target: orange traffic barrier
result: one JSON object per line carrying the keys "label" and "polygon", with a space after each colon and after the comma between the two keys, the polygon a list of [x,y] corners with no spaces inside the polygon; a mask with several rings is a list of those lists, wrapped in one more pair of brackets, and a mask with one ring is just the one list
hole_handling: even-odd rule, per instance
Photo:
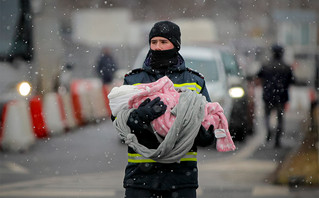
{"label": "orange traffic barrier", "polygon": [[103,88],[102,92],[103,90],[103,92],[105,103],[106,108],[108,116],[110,117],[112,114],[111,109],[109,105],[109,102],[108,95],[110,91],[110,89],[108,85],[104,85]]}
{"label": "orange traffic barrier", "polygon": [[317,101],[316,90],[314,88],[310,88],[309,93],[309,98],[311,103],[315,103],[313,102]]}
{"label": "orange traffic barrier", "polygon": [[0,133],[0,145],[1,147],[2,138],[4,133],[4,129],[5,125],[4,124],[6,120],[6,115],[8,103],[4,104],[1,114]]}
{"label": "orange traffic barrier", "polygon": [[42,101],[40,97],[41,96],[34,96],[30,101],[30,110],[32,121],[32,127],[36,137],[41,138],[48,137],[48,132],[44,117]]}

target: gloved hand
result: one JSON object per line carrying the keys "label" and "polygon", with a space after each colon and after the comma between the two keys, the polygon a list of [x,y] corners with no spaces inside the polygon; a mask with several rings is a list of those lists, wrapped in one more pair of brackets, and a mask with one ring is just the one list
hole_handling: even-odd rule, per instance
{"label": "gloved hand", "polygon": [[211,132],[209,133],[214,133],[214,126],[212,125],[211,124],[207,131]]}
{"label": "gloved hand", "polygon": [[214,131],[214,126],[212,125],[210,125],[207,131],[203,126],[201,126],[198,134],[195,140],[195,142],[198,146],[205,147],[210,145],[214,143],[215,138]]}
{"label": "gloved hand", "polygon": [[139,118],[143,121],[147,123],[149,123],[155,119],[159,117],[165,113],[167,107],[160,99],[160,97],[158,97],[152,100],[152,101],[148,98],[140,104],[140,106],[135,110]]}

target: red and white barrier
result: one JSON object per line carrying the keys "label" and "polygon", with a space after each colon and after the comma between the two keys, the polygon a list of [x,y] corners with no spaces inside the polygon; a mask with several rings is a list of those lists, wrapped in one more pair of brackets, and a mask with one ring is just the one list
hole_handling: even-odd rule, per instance
{"label": "red and white barrier", "polygon": [[36,137],[41,138],[48,137],[48,130],[46,125],[43,111],[43,107],[42,100],[40,96],[34,96],[30,101],[29,103],[30,107],[30,112],[32,120],[32,127]]}
{"label": "red and white barrier", "polygon": [[67,130],[75,128],[77,125],[76,119],[75,119],[74,115],[74,111],[71,99],[71,94],[69,93],[62,93],[64,94],[60,94],[61,98],[62,98],[62,102],[64,110],[66,122],[65,122]]}
{"label": "red and white barrier", "polygon": [[1,123],[0,128],[0,148],[1,146],[2,141],[4,134],[4,132],[6,117],[8,104],[4,104],[2,109],[1,110],[1,120],[0,125]]}
{"label": "red and white barrier", "polygon": [[71,89],[72,101],[74,109],[74,114],[79,124],[84,124],[93,121],[97,119],[105,118],[110,116],[110,111],[107,100],[108,89],[106,89],[100,79],[94,78],[89,79],[74,80],[71,85]]}
{"label": "red and white barrier", "polygon": [[88,92],[90,103],[93,119],[94,120],[103,118],[107,117],[108,114],[105,102],[103,91],[103,84],[101,80],[97,79],[89,79],[88,82],[89,86],[88,87]]}
{"label": "red and white barrier", "polygon": [[60,97],[57,93],[49,93],[44,96],[43,101],[43,109],[44,113],[45,121],[46,124],[50,135],[57,135],[62,134],[65,130],[66,124],[66,120],[64,111],[62,101]]}
{"label": "red and white barrier", "polygon": [[15,152],[28,150],[35,142],[35,138],[36,139],[31,126],[31,119],[26,101],[22,100],[15,100],[7,103],[4,108],[2,115],[1,141],[1,146],[4,150],[15,151]]}
{"label": "red and white barrier", "polygon": [[87,91],[89,85],[86,80],[73,80],[71,84],[71,90],[72,102],[74,109],[74,114],[77,121],[79,125],[83,125],[86,123],[91,121],[92,115],[89,98]]}
{"label": "red and white barrier", "polygon": [[36,137],[41,138],[49,137],[60,134],[63,134],[66,130],[95,121],[99,119],[106,118],[111,116],[111,112],[107,95],[109,94],[110,89],[107,85],[103,85],[102,81],[97,78],[93,78],[87,79],[74,80],[71,84],[71,89],[70,93],[48,93],[43,96],[33,96],[28,103],[26,100],[17,100],[11,101],[5,104],[1,113],[2,113],[0,131],[0,146],[5,150],[17,151],[26,150],[35,142]]}

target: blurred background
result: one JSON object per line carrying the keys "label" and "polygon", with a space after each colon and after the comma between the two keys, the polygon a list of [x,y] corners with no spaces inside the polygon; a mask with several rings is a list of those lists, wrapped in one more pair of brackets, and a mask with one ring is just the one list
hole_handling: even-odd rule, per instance
{"label": "blurred background", "polygon": [[[221,197],[252,197],[256,196],[273,197],[299,197],[290,189],[296,189],[299,184],[319,184],[318,151],[318,128],[319,112],[318,108],[319,88],[319,28],[318,24],[319,0],[213,0],[183,0],[179,1],[163,0],[34,0],[0,0],[0,111],[1,115],[0,140],[0,192],[0,196],[7,197],[31,196],[43,184],[46,193],[39,193],[34,196],[52,197],[71,196],[78,196],[80,191],[88,188],[87,197],[122,197],[121,181],[126,161],[126,147],[121,144],[109,119],[110,113],[106,96],[112,87],[121,85],[126,72],[141,66],[148,44],[148,34],[154,23],[160,20],[171,20],[181,27],[181,46],[195,47],[211,45],[222,51],[227,48],[227,53],[234,58],[231,65],[236,65],[235,75],[242,80],[232,85],[230,74],[223,70],[227,79],[226,97],[221,102],[232,100],[229,115],[231,125],[238,118],[241,129],[236,151],[226,155],[226,160],[210,148],[201,151],[205,153],[199,156],[204,182],[199,192],[200,197],[210,197],[210,192],[222,193]],[[277,151],[265,143],[265,127],[263,123],[263,111],[261,99],[261,87],[253,81],[261,65],[271,59],[271,47],[276,42],[285,48],[285,61],[292,66],[296,82],[291,90],[291,101],[287,107],[285,147]],[[106,48],[117,67],[114,71],[114,79],[108,83],[100,80],[98,64]],[[244,101],[227,95],[227,90],[234,85],[243,87],[246,97]],[[72,178],[63,177],[62,181],[52,176],[77,176],[89,173],[80,185]],[[30,128],[30,132],[40,139],[34,147],[34,137],[29,137],[28,144],[24,140],[26,128]],[[100,190],[106,186],[91,187],[91,180],[106,182],[107,191]],[[264,184],[287,184],[288,188],[270,188]],[[317,196],[319,192],[302,188],[307,196]],[[247,110],[248,121],[239,120],[243,109]],[[61,108],[62,101],[70,106],[53,115],[49,114]],[[54,194],[65,185],[69,191]],[[239,164],[234,170],[230,166],[232,161]],[[21,185],[30,191],[16,191]],[[17,108],[12,101],[23,101]],[[56,93],[61,94],[62,98],[54,99]],[[230,176],[225,173],[226,169],[233,171]],[[219,159],[216,163],[212,163],[211,159]],[[50,180],[36,180],[50,177]],[[270,122],[277,123],[274,117]],[[65,133],[73,130],[77,133]],[[35,181],[31,184],[22,182]],[[299,167],[291,167],[295,163]]]}
{"label": "blurred background", "polygon": [[[109,47],[120,69],[130,70],[139,51],[147,44],[149,30],[154,23],[159,20],[171,20],[182,25],[182,43],[194,42],[212,42],[224,45],[230,45],[235,48],[242,68],[247,76],[253,76],[259,68],[262,61],[269,58],[269,46],[274,43],[279,43],[286,48],[286,59],[294,68],[296,76],[300,84],[314,86],[315,80],[315,68],[318,63],[318,31],[317,16],[319,5],[318,1],[300,0],[292,0],[238,1],[237,0],[223,1],[188,0],[184,1],[152,1],[134,0],[130,1],[120,0],[114,1],[84,0],[70,1],[56,0],[52,1],[30,0],[23,3],[27,12],[23,23],[24,29],[18,32],[22,36],[15,42],[12,36],[17,33],[16,28],[19,8],[17,8],[19,1],[2,1],[1,36],[2,48],[0,52],[2,58],[11,59],[13,65],[18,65],[19,57],[30,59],[25,67],[24,75],[28,75],[36,92],[48,92],[54,88],[54,82],[64,64],[73,64],[72,77],[91,77],[95,75],[96,61],[103,47]],[[14,9],[16,15],[11,14]]]}

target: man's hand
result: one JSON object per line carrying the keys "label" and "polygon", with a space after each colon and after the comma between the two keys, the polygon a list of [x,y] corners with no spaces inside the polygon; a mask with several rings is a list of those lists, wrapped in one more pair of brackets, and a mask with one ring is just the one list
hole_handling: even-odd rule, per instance
{"label": "man's hand", "polygon": [[160,99],[160,97],[158,97],[153,100],[152,101],[148,98],[140,104],[140,106],[135,110],[139,118],[143,121],[147,123],[149,123],[155,119],[159,117],[165,113],[167,107]]}
{"label": "man's hand", "polygon": [[208,130],[207,130],[201,125],[199,132],[195,140],[195,142],[198,146],[205,147],[213,144],[215,139],[214,130],[214,126],[212,125],[209,126]]}

